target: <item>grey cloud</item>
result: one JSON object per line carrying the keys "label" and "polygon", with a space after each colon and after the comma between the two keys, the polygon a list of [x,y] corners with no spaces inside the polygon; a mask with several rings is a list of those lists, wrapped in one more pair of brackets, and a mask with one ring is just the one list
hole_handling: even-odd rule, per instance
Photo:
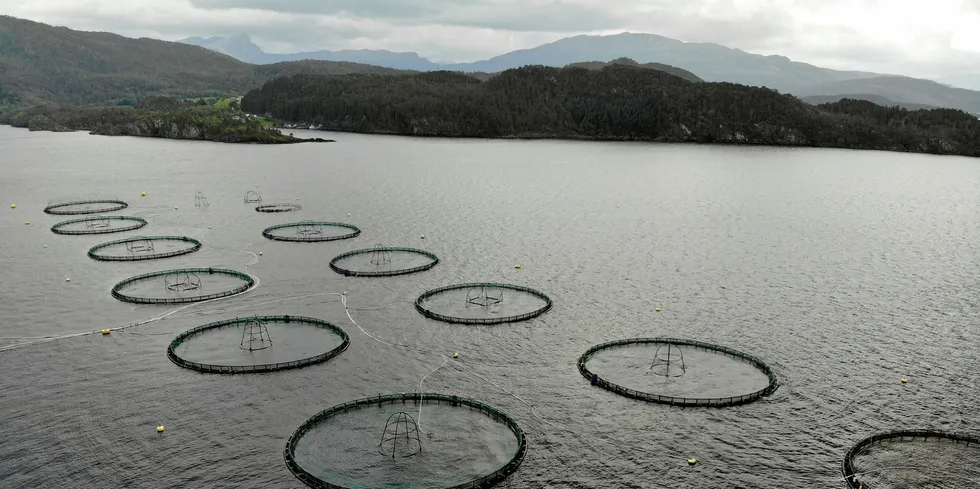
{"label": "grey cloud", "polygon": [[[346,12],[357,16],[386,19],[411,18],[421,18],[438,13],[455,4],[454,0],[298,0],[275,2],[263,0],[190,0],[191,5],[201,8],[212,9],[221,9],[244,8],[274,11],[288,13],[334,15]],[[494,3],[492,0],[474,0],[476,4]]]}
{"label": "grey cloud", "polygon": [[211,36],[230,37],[246,33],[255,42],[260,44],[264,41],[293,46],[296,51],[304,50],[323,49],[323,46],[338,46],[343,45],[352,38],[361,37],[366,37],[372,33],[354,28],[332,29],[321,29],[314,25],[307,25],[302,27],[285,25],[264,25],[262,26],[234,27],[224,27],[209,29],[206,33],[198,32],[188,32],[187,28],[182,26],[158,26],[153,29],[166,37],[180,38],[196,36],[211,37]]}
{"label": "grey cloud", "polygon": [[281,44],[296,46],[298,50],[304,47],[321,49],[325,46],[341,46],[356,38],[381,38],[386,31],[360,22],[337,22],[325,27],[321,21],[315,17],[292,16],[279,19],[244,20],[222,23],[175,22],[146,17],[137,22],[123,17],[106,16],[96,12],[70,11],[45,19],[46,22],[83,30],[102,30],[132,37],[150,37],[166,39],[178,39],[196,36],[210,37],[214,36],[229,37],[246,33],[256,41],[269,40]]}
{"label": "grey cloud", "polygon": [[[79,29],[106,30],[126,35],[175,39],[194,36],[230,36],[246,32],[267,51],[284,52],[367,48],[412,51],[438,61],[473,61],[524,48],[529,48],[575,34],[625,31],[651,33],[690,42],[710,42],[755,53],[778,54],[820,66],[938,78],[976,73],[980,55],[950,49],[950,29],[947,25],[919,26],[899,44],[869,42],[871,26],[856,25],[852,28],[820,25],[834,19],[825,16],[813,23],[808,14],[822,10],[820,6],[874,6],[878,0],[820,0],[819,6],[807,0],[791,2],[776,0],[478,0],[153,0],[116,5],[108,0],[78,0],[67,2],[0,0],[0,7],[15,15]],[[962,0],[962,13],[980,9],[979,0]]]}
{"label": "grey cloud", "polygon": [[793,34],[793,19],[786,11],[774,9],[763,14],[746,15],[741,18],[720,18],[720,16],[706,16],[696,8],[681,12],[663,9],[642,12],[621,12],[616,23],[632,32],[641,32],[652,33],[689,42],[715,43],[745,50],[764,48],[774,39],[790,38]]}
{"label": "grey cloud", "polygon": [[316,0],[298,0],[287,2],[273,2],[262,0],[190,0],[191,4],[199,8],[214,9],[247,8],[297,14],[346,15],[404,25],[437,24],[518,31],[571,32],[592,31],[615,28],[619,25],[616,18],[597,6],[589,6],[558,0],[537,1],[531,0]]}

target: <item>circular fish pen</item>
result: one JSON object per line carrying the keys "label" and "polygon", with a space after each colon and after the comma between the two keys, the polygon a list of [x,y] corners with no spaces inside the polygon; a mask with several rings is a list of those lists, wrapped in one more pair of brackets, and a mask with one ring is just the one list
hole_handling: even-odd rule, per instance
{"label": "circular fish pen", "polygon": [[980,486],[980,437],[972,435],[935,430],[902,430],[872,435],[858,442],[844,455],[841,468],[844,480],[851,489],[894,489],[911,487],[922,488],[975,487]]}
{"label": "circular fish pen", "polygon": [[442,287],[426,291],[418,297],[415,303],[416,310],[428,318],[456,324],[480,324],[487,325],[523,321],[539,316],[552,308],[552,301],[546,294],[531,288],[514,285],[491,283],[468,283]]}
{"label": "circular fish pen", "polygon": [[311,317],[282,315],[269,315],[222,320],[198,326],[178,335],[168,346],[167,355],[172,362],[181,367],[208,373],[258,373],[292,369],[325,362],[346,350],[351,342],[347,333],[332,323]]}
{"label": "circular fish pen", "polygon": [[362,232],[359,228],[350,224],[336,222],[303,221],[299,222],[288,223],[271,226],[262,231],[262,235],[268,239],[281,241],[300,242],[316,242],[340,240],[352,238],[357,236]]}
{"label": "circular fish pen", "polygon": [[432,393],[408,393],[376,396],[343,403],[320,412],[303,423],[288,439],[283,455],[288,469],[309,487],[336,489],[376,487],[487,488],[505,479],[518,469],[527,454],[527,441],[524,433],[514,420],[494,407],[473,399]]}
{"label": "circular fish pen", "polygon": [[75,215],[114,212],[128,207],[127,203],[121,200],[105,199],[66,199],[66,201],[49,203],[43,210],[45,213],[55,215]]}
{"label": "circular fish pen", "polygon": [[178,256],[198,251],[203,246],[199,240],[184,236],[140,236],[111,241],[94,246],[88,250],[88,256],[93,259],[104,261],[136,261],[156,259]]}
{"label": "circular fish pen", "polygon": [[399,247],[387,247],[379,245],[373,248],[357,250],[344,253],[333,258],[329,263],[330,268],[336,272],[348,276],[375,277],[403,275],[428,270],[435,266],[440,261],[435,254],[419,249]]}
{"label": "circular fish pen", "polygon": [[121,301],[142,304],[172,304],[205,301],[239,294],[254,286],[255,282],[252,276],[239,271],[216,268],[185,268],[148,273],[128,278],[116,284],[111,291],[112,296]]}
{"label": "circular fish pen", "polygon": [[105,234],[130,231],[142,228],[148,224],[146,220],[142,218],[129,216],[92,216],[88,217],[68,220],[54,224],[51,228],[51,231],[56,234],[67,235],[82,235]]}
{"label": "circular fish pen", "polygon": [[255,209],[257,212],[272,213],[276,213],[296,211],[302,209],[301,205],[290,203],[276,203],[274,204],[267,204],[256,206]]}
{"label": "circular fish pen", "polygon": [[593,346],[578,359],[579,372],[594,385],[627,397],[652,402],[678,406],[723,407],[745,404],[769,395],[778,388],[777,379],[771,368],[756,357],[725,347],[697,341],[672,338],[634,338],[613,341]]}

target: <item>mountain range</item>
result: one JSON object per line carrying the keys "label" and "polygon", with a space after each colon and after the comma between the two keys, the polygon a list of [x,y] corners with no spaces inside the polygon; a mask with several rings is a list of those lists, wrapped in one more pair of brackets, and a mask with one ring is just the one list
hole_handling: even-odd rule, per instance
{"label": "mountain range", "polygon": [[74,105],[115,103],[121,105],[131,104],[148,95],[167,95],[183,97],[222,96],[232,93],[242,94],[278,76],[296,74],[399,73],[394,69],[362,64],[320,61],[287,62],[259,65],[250,64],[221,53],[181,43],[144,38],[134,39],[103,32],[86,32],[0,15],[0,105],[27,105],[40,103]]}
{"label": "mountain range", "polygon": [[421,71],[430,71],[444,69],[439,65],[421,57],[417,53],[407,52],[394,52],[383,50],[345,50],[333,51],[325,50],[284,54],[266,53],[250,39],[246,33],[230,37],[212,37],[208,38],[194,37],[183,39],[177,42],[199,46],[228,55],[245,62],[255,64],[266,64],[305,60],[316,60],[340,62],[351,62],[374,65],[404,70]]}
{"label": "mountain range", "polygon": [[245,35],[228,38],[191,38],[178,43],[146,38],[134,39],[104,32],[86,32],[0,15],[0,107],[43,103],[68,104],[131,104],[150,95],[193,97],[242,94],[274,78],[300,73],[329,75],[355,73],[393,74],[414,71],[453,70],[466,72],[485,81],[504,69],[527,65],[576,66],[595,69],[610,63],[634,65],[667,72],[694,82],[724,81],[774,88],[810,101],[852,98],[905,107],[949,107],[980,114],[980,92],[947,86],[933,81],[863,72],[830,70],[776,56],[762,56],[714,44],[687,43],[649,34],[623,34],[608,36],[575,36],[531,49],[516,51],[473,64],[437,65],[414,54],[383,51],[322,51],[284,55],[264,53]]}
{"label": "mountain range", "polygon": [[860,99],[868,95],[893,101],[898,105],[921,105],[955,108],[980,114],[980,92],[953,87],[929,80],[861,71],[840,71],[791,60],[783,56],[754,54],[713,43],[690,43],[652,34],[622,33],[608,36],[582,35],[569,37],[533,48],[514,51],[482,61],[454,64],[438,64],[421,57],[417,53],[370,50],[316,51],[286,54],[266,53],[245,34],[232,37],[190,38],[179,41],[217,51],[247,62],[259,64],[306,59],[353,62],[406,70],[426,71],[439,70],[491,73],[527,65],[561,66],[588,61],[606,61],[626,57],[641,63],[661,63],[688,71],[707,81],[724,81],[754,86],[763,86],[799,96],[835,96]]}

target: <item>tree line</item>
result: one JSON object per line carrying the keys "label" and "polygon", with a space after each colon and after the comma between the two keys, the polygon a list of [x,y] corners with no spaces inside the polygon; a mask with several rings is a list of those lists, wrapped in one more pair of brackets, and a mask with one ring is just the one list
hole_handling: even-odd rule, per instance
{"label": "tree line", "polygon": [[457,72],[430,72],[414,74],[353,74],[333,76],[303,74],[279,77],[246,94],[241,108],[248,113],[269,115],[279,120],[316,125],[328,130],[428,136],[495,138],[581,138],[585,139],[714,142],[872,149],[980,156],[980,120],[964,112],[950,109],[920,110],[881,107],[870,102],[846,99],[835,103],[813,106],[771,89],[727,83],[696,82],[655,69],[613,63],[598,70],[579,67],[560,68],[529,66],[505,71],[485,81]]}

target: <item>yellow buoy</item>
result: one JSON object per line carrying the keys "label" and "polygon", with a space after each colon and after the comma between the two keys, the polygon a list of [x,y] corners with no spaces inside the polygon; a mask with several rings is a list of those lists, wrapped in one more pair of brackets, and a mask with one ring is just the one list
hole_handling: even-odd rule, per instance
{"label": "yellow buoy", "polygon": [[352,215],[349,213],[347,213],[347,216],[349,217]]}
{"label": "yellow buoy", "polygon": [[111,331],[110,329],[102,329],[101,332],[102,335],[109,335]]}
{"label": "yellow buoy", "polygon": [[424,234],[420,236],[420,239],[425,239],[425,235]]}
{"label": "yellow buoy", "polygon": [[11,209],[15,209],[16,208],[16,204],[11,204],[10,207]]}
{"label": "yellow buoy", "polygon": [[66,278],[65,280],[66,282],[70,282],[71,279],[70,278]]}
{"label": "yellow buoy", "polygon": [[175,211],[177,208],[178,210],[178,206],[174,206]]}
{"label": "yellow buoy", "polygon": [[145,192],[141,192],[141,196],[144,197],[146,196],[146,192],[144,191]]}
{"label": "yellow buoy", "polygon": [[655,308],[656,313],[657,312],[659,312],[662,310],[660,309],[662,308],[659,307]]}
{"label": "yellow buoy", "polygon": [[689,465],[694,465],[698,462],[697,461],[696,459],[692,457],[693,458],[689,458],[687,461]]}
{"label": "yellow buoy", "polygon": [[160,425],[162,426],[158,426],[156,429],[157,432],[163,432],[165,430],[164,426]]}
{"label": "yellow buoy", "polygon": [[455,359],[459,358],[459,353],[457,352],[453,354],[453,358]]}
{"label": "yellow buoy", "polygon": [[30,222],[28,221],[24,223],[26,224],[24,225],[30,225]]}
{"label": "yellow buoy", "polygon": [[902,378],[901,381],[903,383],[908,383],[908,379],[906,378]]}
{"label": "yellow buoy", "polygon": [[212,227],[210,226],[208,226],[208,229],[212,229]]}
{"label": "yellow buoy", "polygon": [[44,244],[43,247],[46,248],[49,246],[46,244]]}
{"label": "yellow buoy", "polygon": [[521,269],[521,265],[518,264],[513,268],[517,269]]}
{"label": "yellow buoy", "polygon": [[263,252],[259,252],[259,255],[262,256],[263,256],[264,253]]}

